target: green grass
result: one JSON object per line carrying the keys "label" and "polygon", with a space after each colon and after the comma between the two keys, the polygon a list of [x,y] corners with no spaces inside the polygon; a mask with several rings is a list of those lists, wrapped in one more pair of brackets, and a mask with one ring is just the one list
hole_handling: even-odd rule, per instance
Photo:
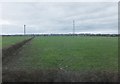
{"label": "green grass", "polygon": [[3,36],[2,39],[2,46],[0,46],[1,47],[3,48],[8,47],[22,41],[29,38],[27,37],[29,36]]}
{"label": "green grass", "polygon": [[85,36],[87,37],[73,36],[57,36],[45,37],[41,36],[41,37],[38,36],[31,41],[30,45],[25,46],[19,55],[20,56],[22,56],[18,59],[15,67],[22,67],[26,68],[45,69],[49,69],[62,68],[68,70],[117,70],[118,68],[118,38],[116,37],[93,37]]}
{"label": "green grass", "polygon": [[2,48],[2,36],[0,36],[0,48]]}

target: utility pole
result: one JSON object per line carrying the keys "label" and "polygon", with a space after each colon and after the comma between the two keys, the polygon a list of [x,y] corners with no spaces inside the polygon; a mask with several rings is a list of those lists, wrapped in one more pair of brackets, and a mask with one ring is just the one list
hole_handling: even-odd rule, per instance
{"label": "utility pole", "polygon": [[75,34],[75,20],[73,20],[73,34]]}
{"label": "utility pole", "polygon": [[24,25],[24,36],[26,33],[26,25]]}

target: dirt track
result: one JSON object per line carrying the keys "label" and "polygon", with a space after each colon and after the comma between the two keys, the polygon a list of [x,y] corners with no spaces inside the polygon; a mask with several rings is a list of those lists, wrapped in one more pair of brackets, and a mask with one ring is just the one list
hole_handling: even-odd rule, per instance
{"label": "dirt track", "polygon": [[15,54],[17,51],[18,50],[24,45],[33,39],[34,37],[30,38],[26,40],[23,40],[23,41],[13,45],[7,48],[2,49],[2,56],[3,66],[9,59],[11,55],[12,57],[14,53]]}

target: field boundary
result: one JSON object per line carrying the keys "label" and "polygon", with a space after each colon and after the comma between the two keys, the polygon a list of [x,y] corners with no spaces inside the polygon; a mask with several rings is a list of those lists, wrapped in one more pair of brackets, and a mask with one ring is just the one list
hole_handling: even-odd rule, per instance
{"label": "field boundary", "polygon": [[28,39],[21,41],[23,42],[19,42],[15,44],[10,46],[11,47],[5,48],[3,48],[2,51],[2,60],[3,62],[5,58],[6,59],[9,55],[10,57],[13,53],[17,52],[15,51],[17,50],[27,43],[27,42],[31,41],[34,37]]}
{"label": "field boundary", "polygon": [[3,73],[3,77],[2,81],[5,82],[52,82],[50,83],[57,82],[119,82],[118,77],[118,72],[114,71],[97,71],[93,70],[89,71],[90,70],[86,71],[88,70],[84,71],[65,71],[57,69],[41,70],[43,69],[31,70],[25,70],[11,69],[7,69],[6,70],[5,69]]}

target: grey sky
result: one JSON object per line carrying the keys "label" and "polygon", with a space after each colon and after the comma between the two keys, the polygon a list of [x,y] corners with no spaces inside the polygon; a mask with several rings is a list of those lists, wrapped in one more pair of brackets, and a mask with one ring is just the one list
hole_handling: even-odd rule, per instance
{"label": "grey sky", "polygon": [[0,19],[0,25],[2,25],[2,34],[22,34],[23,32],[23,25],[26,24],[27,26],[27,33],[72,33],[72,21],[75,20],[76,26],[76,33],[118,33],[118,7],[117,3],[113,2],[58,2],[60,3],[54,2],[40,2],[42,3],[28,2],[18,3],[12,2],[14,3],[2,3],[2,19]]}

